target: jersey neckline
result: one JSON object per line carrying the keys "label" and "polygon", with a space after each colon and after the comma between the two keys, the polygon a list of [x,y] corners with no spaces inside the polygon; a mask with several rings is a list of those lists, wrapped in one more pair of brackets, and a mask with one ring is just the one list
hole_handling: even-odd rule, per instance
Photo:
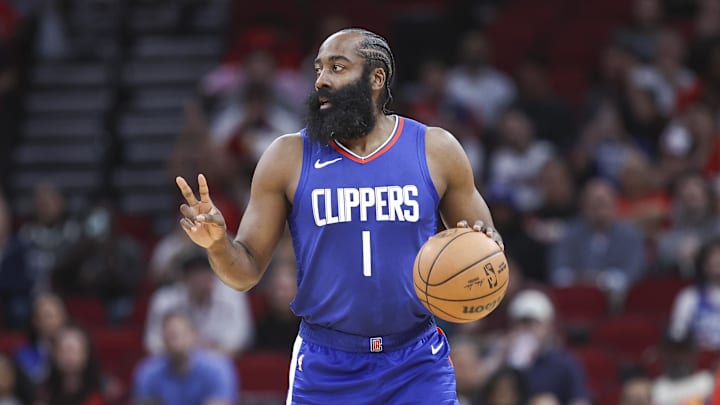
{"label": "jersey neckline", "polygon": [[364,164],[368,163],[376,159],[386,152],[391,149],[398,139],[402,131],[404,124],[404,118],[398,115],[395,115],[396,119],[394,128],[391,136],[388,137],[379,147],[369,154],[365,156],[361,156],[353,152],[339,142],[333,139],[329,143],[335,150],[345,157],[357,163]]}

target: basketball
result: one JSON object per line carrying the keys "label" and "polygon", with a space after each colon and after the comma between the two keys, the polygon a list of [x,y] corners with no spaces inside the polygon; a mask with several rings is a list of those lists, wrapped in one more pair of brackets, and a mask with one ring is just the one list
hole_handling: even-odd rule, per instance
{"label": "basketball", "polygon": [[499,305],[505,294],[509,279],[509,270],[506,257],[496,242],[483,233],[467,228],[451,228],[431,237],[420,249],[414,262],[413,277],[416,294],[428,310],[436,316],[447,321],[457,323],[466,323],[486,317]]}

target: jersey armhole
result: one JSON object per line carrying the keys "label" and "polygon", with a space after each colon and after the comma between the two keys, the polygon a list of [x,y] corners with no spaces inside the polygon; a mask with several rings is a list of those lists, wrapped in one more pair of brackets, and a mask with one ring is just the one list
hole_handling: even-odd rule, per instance
{"label": "jersey armhole", "polygon": [[293,198],[291,211],[288,219],[291,220],[295,218],[299,210],[297,206],[301,203],[300,197],[303,193],[307,180],[309,170],[311,149],[311,143],[306,134],[306,133],[304,128],[301,132],[303,143],[303,154],[302,158],[301,171],[296,189]]}
{"label": "jersey armhole", "polygon": [[436,205],[439,205],[440,197],[432,180],[427,162],[426,138],[427,136],[427,126],[419,126],[417,133],[418,138],[417,142],[418,148],[417,152],[418,154],[418,160],[420,167],[422,176],[426,186],[429,190]]}

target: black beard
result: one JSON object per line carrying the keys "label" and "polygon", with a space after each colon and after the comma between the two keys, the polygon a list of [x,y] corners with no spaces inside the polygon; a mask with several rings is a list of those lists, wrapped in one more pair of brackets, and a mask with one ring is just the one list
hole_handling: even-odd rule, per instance
{"label": "black beard", "polygon": [[[361,138],[367,135],[374,127],[376,123],[375,109],[372,97],[369,75],[363,74],[358,80],[335,90],[324,88],[311,92],[307,99],[306,132],[310,139],[323,145],[327,145],[331,139],[344,140]],[[326,98],[331,105],[327,110],[320,110],[320,98]]]}

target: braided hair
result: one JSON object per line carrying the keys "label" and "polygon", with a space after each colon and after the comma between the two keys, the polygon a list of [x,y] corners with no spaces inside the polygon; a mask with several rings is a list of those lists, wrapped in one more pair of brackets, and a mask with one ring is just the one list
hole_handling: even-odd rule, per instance
{"label": "braided hair", "polygon": [[383,68],[386,74],[385,87],[385,91],[378,97],[378,105],[384,114],[389,114],[393,112],[387,107],[392,100],[390,85],[394,76],[395,68],[395,62],[393,54],[386,39],[379,35],[370,31],[360,28],[350,28],[340,31],[343,32],[356,33],[363,36],[363,40],[360,42],[358,52],[366,61],[366,66],[370,69],[379,68]]}

